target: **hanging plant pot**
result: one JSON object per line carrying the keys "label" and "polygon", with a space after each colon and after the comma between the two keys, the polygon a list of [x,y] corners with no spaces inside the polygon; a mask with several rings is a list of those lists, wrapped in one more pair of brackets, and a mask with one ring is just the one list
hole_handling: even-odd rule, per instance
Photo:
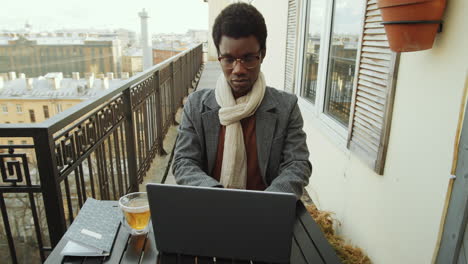
{"label": "hanging plant pot", "polygon": [[383,22],[391,50],[398,52],[404,52],[424,50],[432,48],[435,36],[442,22],[442,18],[446,3],[446,0],[378,0],[378,6],[381,12]]}

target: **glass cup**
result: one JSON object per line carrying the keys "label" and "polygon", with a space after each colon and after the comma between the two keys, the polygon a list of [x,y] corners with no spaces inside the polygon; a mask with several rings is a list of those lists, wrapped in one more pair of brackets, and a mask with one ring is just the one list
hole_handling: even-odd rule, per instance
{"label": "glass cup", "polygon": [[148,225],[150,217],[150,213],[148,201],[146,192],[133,192],[135,193],[130,193],[124,196],[119,199],[119,206],[123,213],[122,224],[130,229],[132,235],[137,235],[146,234],[148,231]]}

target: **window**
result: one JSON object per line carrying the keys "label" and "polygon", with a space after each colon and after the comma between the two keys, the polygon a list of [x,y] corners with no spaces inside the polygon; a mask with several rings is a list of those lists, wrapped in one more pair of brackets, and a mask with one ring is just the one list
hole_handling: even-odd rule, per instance
{"label": "window", "polygon": [[7,104],[2,104],[1,106],[3,114],[4,113],[8,113],[8,108]]}
{"label": "window", "polygon": [[34,110],[30,109],[29,112],[31,122],[34,123],[36,122],[35,114]]}
{"label": "window", "polygon": [[304,81],[302,89],[302,96],[304,97],[314,104],[315,104],[317,87],[317,79],[319,62],[320,46],[325,17],[324,17],[326,6],[326,1],[321,0],[310,1],[309,12],[312,12],[318,15],[308,16],[308,23],[305,41],[304,75],[303,77]]}
{"label": "window", "polygon": [[298,79],[296,90],[313,112],[318,116],[317,121],[325,125],[325,133],[329,133],[333,137],[338,136],[339,144],[345,143],[350,150],[376,172],[382,176],[385,165],[386,151],[388,143],[397,73],[399,54],[390,50],[380,14],[375,0],[362,1],[358,0],[307,0],[301,13],[299,26],[301,44],[298,55],[300,59],[297,65],[299,69],[296,75]]}
{"label": "window", "polygon": [[14,145],[14,141],[12,140],[8,140],[8,144],[10,145]]}
{"label": "window", "polygon": [[56,104],[56,112],[59,113],[63,111],[62,108],[62,104]]}
{"label": "window", "polygon": [[27,143],[27,141],[26,140],[22,140],[21,143],[22,145],[26,145]]}
{"label": "window", "polygon": [[50,117],[49,113],[49,109],[47,105],[43,105],[43,108],[44,118],[47,119]]}
{"label": "window", "polygon": [[324,114],[346,130],[349,122],[358,47],[361,31],[364,6],[365,1],[357,0],[336,0],[332,1],[320,0],[310,0],[308,3],[306,21],[306,32],[304,40],[303,71],[301,96],[317,107],[320,114]]}
{"label": "window", "polygon": [[17,113],[23,113],[22,105],[20,104],[16,104],[16,107]]}

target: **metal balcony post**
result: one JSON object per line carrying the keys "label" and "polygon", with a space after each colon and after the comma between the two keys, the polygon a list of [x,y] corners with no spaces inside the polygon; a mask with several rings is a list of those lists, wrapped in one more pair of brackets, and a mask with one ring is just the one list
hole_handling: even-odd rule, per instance
{"label": "metal balcony post", "polygon": [[161,96],[160,85],[160,74],[159,70],[154,73],[153,83],[155,92],[156,115],[156,125],[157,135],[156,139],[157,145],[157,151],[158,155],[165,155],[166,153],[163,147],[163,141],[164,137],[163,133],[163,129],[164,123],[163,125],[162,110]]}
{"label": "metal balcony post", "polygon": [[178,124],[175,119],[176,112],[179,105],[179,98],[176,86],[175,76],[175,72],[174,61],[172,61],[170,65],[171,73],[171,95],[172,107],[172,111],[171,116],[173,125],[178,125]]}
{"label": "metal balcony post", "polygon": [[127,153],[127,158],[129,177],[129,182],[130,192],[138,191],[138,178],[137,165],[136,144],[134,126],[135,122],[133,113],[131,97],[131,88],[129,87],[123,91],[123,96],[125,120],[125,142]]}
{"label": "metal balcony post", "polygon": [[33,136],[34,140],[35,150],[39,175],[41,183],[43,200],[51,245],[52,247],[56,246],[66,231],[67,227],[66,228],[64,209],[62,195],[60,185],[58,180],[59,176],[59,172],[57,166],[57,161],[55,151],[55,145],[53,135],[49,133],[48,127],[37,131],[37,133]]}

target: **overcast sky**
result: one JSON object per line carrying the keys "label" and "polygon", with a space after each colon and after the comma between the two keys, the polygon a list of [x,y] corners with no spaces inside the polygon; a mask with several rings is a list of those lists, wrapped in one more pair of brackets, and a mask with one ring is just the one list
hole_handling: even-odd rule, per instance
{"label": "overcast sky", "polygon": [[14,30],[22,28],[27,20],[32,26],[34,30],[53,30],[67,28],[83,28],[108,29],[125,28],[139,33],[140,27],[138,13],[145,7],[150,17],[149,21],[150,33],[184,33],[189,29],[208,29],[208,4],[201,0],[131,0],[127,1],[111,0],[17,0],[2,1],[0,9],[0,30]]}

